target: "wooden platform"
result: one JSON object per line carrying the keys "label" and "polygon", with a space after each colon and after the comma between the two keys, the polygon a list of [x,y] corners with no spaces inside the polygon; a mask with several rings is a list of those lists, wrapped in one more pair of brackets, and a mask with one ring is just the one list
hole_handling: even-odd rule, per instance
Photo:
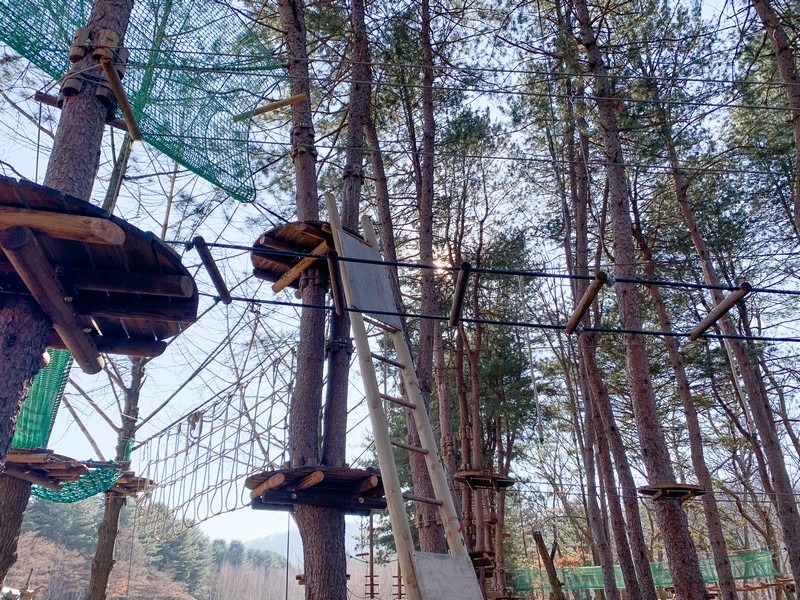
{"label": "wooden platform", "polygon": [[[34,252],[29,252],[29,243],[18,251],[24,264],[35,253],[43,259],[35,265],[44,269],[25,270],[6,248],[0,256],[0,289],[4,293],[32,295],[55,324],[48,343],[50,347],[71,349],[82,368],[81,356],[70,345],[88,339],[88,348],[115,354],[154,356],[163,352],[166,339],[176,335],[197,318],[198,294],[194,281],[176,253],[152,233],[145,232],[114,216],[109,217],[97,206],[31,182],[0,177],[0,225],[4,244],[11,245],[25,236],[12,234],[32,230]],[[43,288],[49,300],[49,306],[41,300]],[[40,290],[32,282],[45,284]],[[75,335],[64,336],[65,329]]]}
{"label": "wooden platform", "polygon": [[[286,224],[268,231],[257,239],[253,246],[256,250],[251,253],[254,277],[276,283],[278,290],[285,287],[298,288],[300,272],[313,265],[327,274],[328,266],[324,256],[320,259],[305,257],[297,257],[297,253],[325,255],[329,251],[334,249],[334,245],[330,225],[321,221],[300,221]],[[259,252],[258,249],[270,250],[273,252]]]}
{"label": "wooden platform", "polygon": [[352,469],[343,467],[303,466],[263,472],[248,477],[245,484],[250,491],[252,500],[251,505],[254,509],[273,510],[293,510],[295,505],[310,505],[334,508],[341,510],[348,514],[367,515],[373,510],[386,509],[386,502],[379,471],[375,469]]}
{"label": "wooden platform", "polygon": [[455,481],[468,485],[471,489],[482,488],[495,489],[506,488],[514,485],[516,481],[512,478],[485,470],[460,470],[455,473]]}
{"label": "wooden platform", "polygon": [[[59,491],[64,483],[76,481],[93,470],[100,468],[96,465],[57,454],[50,450],[37,449],[33,450],[13,449],[7,454],[4,473],[54,491]],[[124,471],[110,488],[133,498],[148,487],[155,485],[154,481],[136,476],[133,471]]]}
{"label": "wooden platform", "polygon": [[691,498],[707,494],[709,491],[698,485],[690,484],[675,483],[673,484],[656,484],[645,486],[638,488],[639,493],[644,496],[649,496],[652,500],[667,499],[673,499],[677,498],[681,503]]}

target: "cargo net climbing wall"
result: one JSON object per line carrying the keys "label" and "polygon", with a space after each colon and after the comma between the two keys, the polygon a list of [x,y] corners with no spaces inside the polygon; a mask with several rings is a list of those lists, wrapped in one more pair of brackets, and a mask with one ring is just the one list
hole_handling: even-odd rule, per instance
{"label": "cargo net climbing wall", "polygon": [[[136,0],[124,44],[131,54],[122,82],[145,140],[163,153],[239,200],[248,201],[254,199],[253,169],[258,167],[251,161],[250,120],[234,121],[233,115],[252,112],[256,106],[274,94],[286,74],[237,11],[225,3],[213,0]],[[69,69],[68,52],[77,28],[87,25],[92,0],[0,0],[0,39],[55,79],[60,80]]]}
{"label": "cargo net climbing wall", "polygon": [[287,408],[291,397],[295,370],[293,344],[272,340],[268,343],[255,342],[236,368],[235,384],[227,391],[194,408],[168,426],[136,446],[134,452],[140,475],[150,481],[148,487],[137,502],[137,526],[151,537],[162,540],[172,539],[190,527],[214,516],[249,506],[249,494],[244,485],[244,479],[254,471],[278,467],[286,461]]}

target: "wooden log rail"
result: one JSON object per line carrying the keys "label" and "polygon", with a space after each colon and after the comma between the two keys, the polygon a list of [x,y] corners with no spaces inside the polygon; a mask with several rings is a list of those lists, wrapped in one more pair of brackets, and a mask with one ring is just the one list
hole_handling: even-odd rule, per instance
{"label": "wooden log rail", "polygon": [[454,290],[453,302],[449,318],[449,325],[454,328],[461,319],[463,308],[463,304],[469,277],[472,268],[470,262],[462,262],[457,277]]}
{"label": "wooden log rail", "polygon": [[251,112],[246,112],[238,114],[233,117],[233,122],[241,122],[253,117],[273,111],[283,107],[295,104],[307,99],[308,95],[305,93],[301,93],[288,98],[265,104]]}
{"label": "wooden log rail", "polygon": [[732,308],[736,303],[742,299],[752,290],[752,286],[747,282],[743,282],[738,289],[733,291],[711,310],[705,318],[690,332],[689,339],[694,342],[709,328]]}
{"label": "wooden log rail", "polygon": [[201,260],[209,275],[222,303],[228,306],[232,301],[232,297],[211,253],[206,242],[202,236],[196,236],[192,241],[192,245],[198,253]]}
{"label": "wooden log rail", "polygon": [[134,140],[140,140],[142,135],[132,109],[129,103],[125,92],[123,88],[119,74],[112,60],[108,58],[101,58],[100,63],[103,71],[111,89],[116,99],[129,133]]}
{"label": "wooden log rail", "polygon": [[121,245],[125,240],[125,234],[122,228],[108,219],[75,215],[5,206],[0,206],[0,229],[5,229],[16,226],[26,227],[39,233],[55,238],[74,241],[110,245]]}
{"label": "wooden log rail", "polygon": [[607,274],[600,270],[595,276],[579,301],[565,328],[566,334],[573,334],[584,315],[596,298],[601,288],[608,280]]}

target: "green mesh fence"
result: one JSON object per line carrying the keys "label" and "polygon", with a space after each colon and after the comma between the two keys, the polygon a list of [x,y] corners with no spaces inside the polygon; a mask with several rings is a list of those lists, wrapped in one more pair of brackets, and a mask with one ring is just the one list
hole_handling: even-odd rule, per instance
{"label": "green mesh fence", "polygon": [[19,414],[14,436],[12,440],[12,447],[22,449],[43,448],[47,447],[54,420],[73,360],[71,354],[64,350],[48,350],[50,361],[35,377],[30,389],[26,400],[23,404]]}
{"label": "green mesh fence", "polygon": [[[730,555],[730,561],[735,579],[772,578],[778,574],[774,567],[771,551],[754,551]],[[598,566],[589,567],[573,567],[557,569],[559,579],[566,590],[582,590],[603,589],[602,569]],[[547,590],[551,587],[544,571],[534,569],[510,570],[507,574],[509,586],[517,592],[535,590]],[[656,587],[669,587],[673,585],[667,562],[650,563]],[[703,558],[700,562],[703,579],[707,584],[718,582],[713,558]],[[624,589],[624,583],[619,566],[615,566],[615,574],[618,587]]]}
{"label": "green mesh fence", "polygon": [[59,492],[39,486],[32,486],[31,493],[36,497],[53,502],[64,503],[71,503],[86,499],[109,489],[120,475],[121,471],[113,468],[96,468],[76,481],[63,483]]}
{"label": "green mesh fence", "polygon": [[[252,200],[255,194],[250,156],[249,121],[233,122],[232,115],[252,112],[284,79],[285,73],[272,55],[244,24],[243,19],[227,4],[218,0],[136,0],[124,44],[131,52],[123,83],[146,141],[176,161],[239,200]],[[86,25],[92,0],[0,0],[0,39],[56,79],[63,77],[68,67],[67,52],[77,28]]]}

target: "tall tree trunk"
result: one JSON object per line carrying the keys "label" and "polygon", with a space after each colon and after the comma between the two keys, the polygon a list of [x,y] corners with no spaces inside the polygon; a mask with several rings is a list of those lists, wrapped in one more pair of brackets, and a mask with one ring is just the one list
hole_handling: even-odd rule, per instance
{"label": "tall tree trunk", "polygon": [[[10,445],[17,416],[32,381],[41,366],[41,360],[50,326],[49,320],[30,298],[6,298],[0,305],[0,339],[3,343],[0,360],[0,467]],[[85,85],[79,94],[67,98],[62,109],[44,184],[66,194],[88,201],[99,165],[101,144],[107,108],[94,93],[93,85]],[[127,27],[133,0],[95,0],[87,24],[91,39],[97,40],[102,29],[109,29],[119,35],[122,44]],[[74,66],[78,72],[100,71],[99,62],[90,53]],[[12,524],[21,515],[0,513],[0,522]],[[6,564],[10,558],[4,553],[7,548],[0,548],[0,564]],[[19,527],[16,534],[9,537],[13,544],[11,564],[15,550]],[[20,500],[18,504],[24,510],[25,503]]]}
{"label": "tall tree trunk", "polygon": [[[739,339],[725,339],[725,343],[741,373],[748,402],[764,453],[769,466],[770,476],[764,481],[765,485],[772,484],[775,492],[774,500],[793,577],[800,582],[800,516],[795,498],[795,491],[786,466],[784,454],[777,431],[773,414],[758,365],[749,354],[746,345]],[[679,167],[674,142],[667,130],[665,140],[669,154],[677,201],[699,259],[706,283],[712,286],[720,286],[720,281],[707,246],[698,226],[694,210],[688,195],[688,184]],[[718,321],[720,329],[725,336],[734,336],[738,333],[730,314],[725,314]],[[710,292],[715,304],[719,304],[725,297],[720,289],[712,288]]]}
{"label": "tall tree trunk", "polygon": [[[593,90],[597,104],[603,139],[609,188],[610,213],[614,245],[614,259],[615,275],[619,278],[636,278],[635,255],[630,214],[630,201],[625,172],[624,160],[617,121],[609,91],[609,80],[585,0],[574,0],[575,13],[580,27],[580,41],[587,51],[589,71],[593,77]],[[628,379],[638,435],[650,484],[674,483],[675,479],[670,456],[660,427],[644,338],[636,334],[624,334]],[[679,500],[675,498],[655,501],[654,507],[664,539],[671,571],[677,596],[689,600],[705,598],[705,590],[695,546],[691,537],[686,516]],[[642,326],[635,284],[616,282],[615,289],[622,327],[629,331],[640,331]]]}
{"label": "tall tree trunk", "polygon": [[[422,108],[423,132],[422,136],[419,204],[419,238],[420,260],[423,264],[433,264],[434,139],[435,133],[435,124],[433,108],[433,60],[429,0],[421,0],[421,33],[420,37],[423,65]],[[419,342],[417,354],[417,367],[420,389],[428,410],[433,382],[433,320],[421,318],[419,326]],[[417,503],[416,508],[421,550],[431,552],[447,552],[447,547],[443,529],[437,518],[437,509],[431,504]],[[418,495],[432,497],[433,491],[424,456],[417,453],[411,453],[410,459],[413,488]],[[435,314],[436,308],[435,283],[431,269],[423,269],[420,274],[421,314]],[[411,413],[407,411],[409,445],[419,446],[419,439]]]}
{"label": "tall tree trunk", "polygon": [[[297,358],[299,366],[291,402],[288,445],[292,466],[319,464],[321,458],[319,420],[322,398],[325,312],[307,306],[324,304],[327,282],[315,268],[302,273],[300,287],[304,307],[301,313]],[[317,600],[344,600],[347,594],[346,575],[345,531],[343,513],[332,509],[298,504],[293,513],[303,541],[306,582],[305,590],[306,598]],[[291,154],[295,170],[297,212],[299,220],[314,220],[319,218],[318,193],[316,174],[316,151],[310,98],[292,105]],[[303,0],[278,0],[278,10],[286,53],[292,95],[310,92]]]}
{"label": "tall tree trunk", "polygon": [[800,238],[800,77],[798,73],[794,48],[777,13],[769,0],[753,0],[753,4],[772,43],[775,59],[784,84],[783,86],[789,108],[795,145],[794,183],[792,194],[794,219],[793,226],[796,235]]}
{"label": "tall tree trunk", "polygon": [[[87,596],[87,600],[105,600],[109,578],[115,562],[113,557],[118,531],[120,514],[126,500],[124,495],[112,490],[104,492],[105,501],[103,518],[98,529],[98,539],[92,564]],[[141,390],[144,381],[145,367],[147,360],[142,358],[131,358],[131,377],[129,385],[124,391],[125,399],[121,416],[122,424],[118,437],[115,458],[117,462],[129,461],[130,446],[134,440],[139,411],[139,402]]]}
{"label": "tall tree trunk", "polygon": [[31,483],[5,474],[0,474],[0,526],[0,584],[3,583],[8,572],[17,560],[17,552],[18,542],[24,515],[30,497]]}
{"label": "tall tree trunk", "polygon": [[[625,448],[615,420],[612,404],[602,378],[596,357],[597,333],[583,332],[578,337],[578,353],[579,377],[587,382],[585,388],[591,396],[594,409],[599,418],[594,424],[598,438],[607,444],[614,459],[609,456],[600,456],[601,462],[615,465],[620,482],[621,492],[627,520],[627,527],[623,535],[619,530],[619,515],[613,516],[615,524],[615,540],[618,547],[629,541],[628,551],[619,555],[629,595],[644,600],[656,600],[656,592],[639,511],[637,492]],[[589,153],[588,125],[584,117],[583,86],[576,93],[576,110],[573,114],[572,104],[567,104],[569,123],[576,122],[578,134],[578,144],[576,150],[573,133],[568,140],[569,175],[575,238],[573,274],[589,275],[588,213],[590,200],[589,195],[588,163]],[[573,296],[576,302],[581,298],[589,283],[584,280],[573,280]],[[606,488],[611,494],[616,487],[613,483],[613,476],[605,475]],[[585,327],[592,324],[588,311],[581,322]],[[631,573],[627,555],[632,559],[635,575]],[[615,504],[620,499],[611,497],[608,502]],[[605,465],[601,463],[601,475]]]}
{"label": "tall tree trunk", "polygon": [[[720,589],[723,600],[737,600],[735,582],[729,558],[717,503],[713,492],[713,482],[704,457],[702,432],[690,385],[679,350],[677,338],[668,335],[663,337],[668,353],[670,364],[674,374],[677,391],[682,403],[689,439],[691,460],[699,484],[709,492],[701,498]],[[637,207],[634,203],[633,208],[636,217],[635,235],[645,262],[645,278],[655,281],[656,275],[652,253],[639,224]],[[665,332],[672,332],[672,327],[661,292],[657,286],[647,286],[658,317],[661,330]]]}

